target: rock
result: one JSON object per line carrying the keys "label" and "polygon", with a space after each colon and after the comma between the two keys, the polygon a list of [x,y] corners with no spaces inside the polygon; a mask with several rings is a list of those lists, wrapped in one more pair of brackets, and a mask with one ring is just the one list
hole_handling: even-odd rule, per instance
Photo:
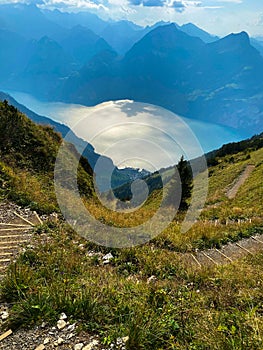
{"label": "rock", "polygon": [[114,258],[112,254],[111,253],[107,253],[109,254],[104,255],[102,259],[105,260],[113,259]]}
{"label": "rock", "polygon": [[65,321],[60,319],[57,323],[57,327],[60,331],[61,329],[62,331],[63,327],[64,329],[67,324]]}
{"label": "rock", "polygon": [[36,350],[44,350],[45,348],[44,344],[39,344],[41,345],[37,346],[38,347],[34,349]]}
{"label": "rock", "polygon": [[79,343],[74,346],[74,350],[81,350],[83,348],[84,344],[85,343]]}
{"label": "rock", "polygon": [[61,344],[64,342],[64,339],[59,337],[57,341],[59,346]]}
{"label": "rock", "polygon": [[60,318],[58,319],[63,320],[67,319],[67,315],[65,313],[61,313]]}
{"label": "rock", "polygon": [[129,340],[129,336],[126,336],[121,338],[123,342],[124,343],[125,343]]}
{"label": "rock", "polygon": [[112,254],[110,253],[109,253],[104,256],[102,258],[104,264],[108,264],[110,261],[110,260],[114,258]]}
{"label": "rock", "polygon": [[50,342],[50,338],[46,337],[48,338],[45,338],[43,344],[45,345],[49,343]]}
{"label": "rock", "polygon": [[99,344],[98,340],[93,340],[92,342],[88,344],[83,348],[81,349],[84,350],[91,350],[95,349],[98,344]]}
{"label": "rock", "polygon": [[1,318],[2,320],[6,320],[9,316],[9,313],[7,311],[3,311],[1,314]]}
{"label": "rock", "polygon": [[125,348],[125,344],[128,340],[129,338],[127,335],[126,337],[122,337],[121,339],[121,337],[117,338],[116,343],[116,344],[118,347],[118,349],[121,345],[121,349],[124,348]]}
{"label": "rock", "polygon": [[71,332],[75,330],[76,323],[72,324],[67,327],[67,331],[70,331]]}
{"label": "rock", "polygon": [[60,337],[57,339],[58,340],[54,342],[55,347],[56,346],[61,345],[64,341],[64,339]]}
{"label": "rock", "polygon": [[153,283],[157,280],[156,276],[153,275],[151,276],[147,279],[147,284]]}

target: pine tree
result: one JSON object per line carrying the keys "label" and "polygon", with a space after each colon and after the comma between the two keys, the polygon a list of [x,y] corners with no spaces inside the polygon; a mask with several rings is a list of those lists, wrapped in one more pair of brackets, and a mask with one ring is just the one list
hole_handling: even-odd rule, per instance
{"label": "pine tree", "polygon": [[179,173],[181,181],[181,188],[182,192],[181,196],[180,209],[184,210],[188,208],[188,199],[191,197],[192,185],[193,180],[191,168],[189,162],[185,160],[183,156],[182,156],[178,164],[177,165],[177,169]]}

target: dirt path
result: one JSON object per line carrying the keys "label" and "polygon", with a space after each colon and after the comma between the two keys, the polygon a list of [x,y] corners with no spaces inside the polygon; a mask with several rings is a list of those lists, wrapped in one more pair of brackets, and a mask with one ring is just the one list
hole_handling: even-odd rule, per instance
{"label": "dirt path", "polygon": [[227,192],[226,194],[229,199],[233,199],[236,195],[239,189],[244,183],[250,175],[253,170],[256,167],[253,165],[247,165],[245,169],[236,180],[233,185]]}

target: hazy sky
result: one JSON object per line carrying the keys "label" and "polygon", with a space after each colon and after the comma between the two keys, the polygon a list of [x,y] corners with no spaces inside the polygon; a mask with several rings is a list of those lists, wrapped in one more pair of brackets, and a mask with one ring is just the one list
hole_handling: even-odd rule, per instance
{"label": "hazy sky", "polygon": [[192,22],[212,33],[222,36],[232,32],[238,32],[244,30],[253,36],[263,36],[263,0],[0,0],[0,3],[9,2],[24,2],[42,4],[39,6],[58,8],[61,10],[76,11],[88,9],[104,18],[123,19],[128,19],[142,25],[151,24],[161,20],[170,21],[174,21],[180,24]]}

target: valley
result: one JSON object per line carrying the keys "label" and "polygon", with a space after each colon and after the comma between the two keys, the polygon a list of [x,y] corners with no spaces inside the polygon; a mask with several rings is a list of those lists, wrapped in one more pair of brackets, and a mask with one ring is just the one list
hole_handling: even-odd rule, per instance
{"label": "valley", "polygon": [[[10,264],[3,274],[1,285],[1,296],[2,304],[8,312],[7,320],[2,324],[3,329],[11,328],[15,332],[0,342],[0,347],[13,349],[12,343],[19,333],[22,341],[15,349],[24,349],[27,341],[43,348],[43,343],[48,335],[50,339],[44,348],[51,349],[59,339],[61,349],[74,348],[78,341],[88,345],[96,338],[96,348],[118,348],[117,339],[125,338],[125,349],[149,348],[158,349],[159,347],[184,349],[193,346],[206,346],[212,349],[227,348],[230,341],[237,349],[241,340],[245,348],[260,349],[262,344],[261,336],[262,322],[261,308],[262,282],[262,135],[240,143],[221,147],[208,161],[215,164],[209,167],[209,186],[207,199],[199,218],[187,232],[179,231],[186,211],[179,211],[174,219],[162,233],[143,245],[124,248],[103,247],[75,232],[73,223],[67,223],[63,218],[57,205],[50,179],[55,158],[47,158],[51,168],[42,168],[34,159],[47,156],[44,151],[47,146],[53,151],[62,140],[52,129],[35,125],[11,106],[5,102],[1,104],[1,127],[12,146],[6,150],[4,140],[1,146],[1,189],[2,205],[12,209],[7,219],[3,211],[1,223],[21,225],[27,220],[33,223],[30,241],[20,242],[20,249],[14,241],[15,259],[3,257],[3,264]],[[159,207],[163,189],[154,190],[145,203],[137,211],[124,213],[111,211],[100,203],[93,189],[91,178],[92,170],[83,158],[79,171],[78,180],[83,202],[93,217],[111,227],[132,227],[147,220]],[[55,325],[63,311],[67,316],[69,325],[76,324],[76,330],[71,339]],[[49,325],[34,330],[39,338],[25,336],[22,328],[30,325],[31,329],[44,322]],[[1,247],[18,235],[15,227],[10,231],[3,231]],[[248,166],[250,172],[235,191],[235,196],[228,197],[228,191],[233,188]],[[77,155],[75,150],[70,146],[66,148],[66,161],[71,163]],[[70,188],[70,183],[65,181],[61,183],[66,203]],[[23,209],[7,203],[11,200],[28,209]],[[15,147],[20,147],[20,157],[15,157]],[[20,218],[15,215],[14,211],[22,213]],[[31,210],[36,210],[39,214],[38,218]],[[21,141],[16,143],[18,135]]]}
{"label": "valley", "polygon": [[263,350],[263,137],[263,33],[261,0],[246,1],[130,0],[107,1],[83,0],[3,0],[0,5],[0,350]]}

